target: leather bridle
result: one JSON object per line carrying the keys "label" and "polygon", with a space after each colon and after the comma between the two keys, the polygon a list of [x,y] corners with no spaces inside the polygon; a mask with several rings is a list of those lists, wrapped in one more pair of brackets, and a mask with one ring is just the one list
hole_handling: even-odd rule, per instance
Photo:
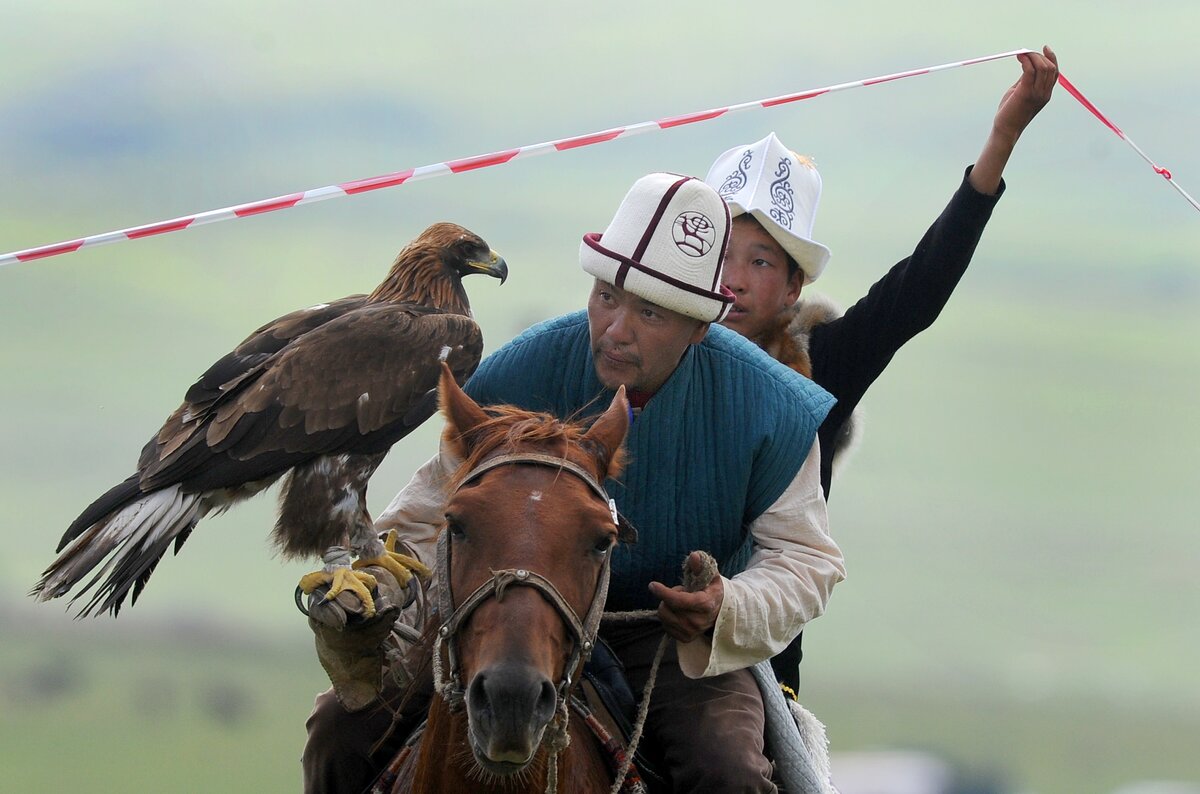
{"label": "leather bridle", "polygon": [[[539,573],[525,569],[505,569],[492,572],[492,577],[477,588],[458,606],[454,606],[450,575],[450,532],[448,528],[440,532],[437,543],[436,575],[439,587],[438,608],[442,621],[435,638],[433,650],[435,688],[452,710],[462,707],[466,696],[461,681],[456,641],[457,634],[475,610],[489,598],[501,599],[508,586],[526,586],[534,588],[556,609],[576,641],[557,689],[557,711],[565,703],[573,682],[572,677],[581,662],[590,658],[600,624],[609,585],[611,552],[605,556],[590,606],[582,620],[551,581]],[[456,491],[488,471],[503,465],[524,464],[544,466],[568,472],[578,477],[608,505],[614,524],[620,528],[624,525],[612,499],[591,474],[581,467],[563,458],[537,453],[516,453],[501,455],[488,459],[469,472],[458,484]],[[441,647],[445,644],[448,666],[444,675],[441,668]]]}

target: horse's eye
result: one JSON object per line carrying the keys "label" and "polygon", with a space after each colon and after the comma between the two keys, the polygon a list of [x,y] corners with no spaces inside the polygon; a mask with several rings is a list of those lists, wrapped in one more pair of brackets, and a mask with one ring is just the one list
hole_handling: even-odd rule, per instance
{"label": "horse's eye", "polygon": [[465,538],[465,532],[461,524],[452,516],[448,514],[445,516],[446,522],[446,531],[450,532],[452,539],[459,540]]}
{"label": "horse's eye", "polygon": [[593,552],[600,556],[604,556],[610,551],[614,544],[613,540],[610,536],[605,536],[596,543],[593,548]]}

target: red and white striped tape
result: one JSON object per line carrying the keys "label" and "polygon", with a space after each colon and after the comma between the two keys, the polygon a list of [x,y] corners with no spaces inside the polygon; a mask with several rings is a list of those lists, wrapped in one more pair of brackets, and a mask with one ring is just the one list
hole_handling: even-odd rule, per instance
{"label": "red and white striped tape", "polygon": [[1152,167],[1154,171],[1165,178],[1171,186],[1181,194],[1195,209],[1200,210],[1200,203],[1194,198],[1175,181],[1169,169],[1158,164],[1152,159],[1118,127],[1112,122],[1067,79],[1061,72],[1056,81],[1100,121],[1130,146],[1134,149],[1141,158]]}
{"label": "red and white striped tape", "polygon": [[[74,252],[84,248],[167,233],[216,222],[241,218],[447,175],[504,164],[515,160],[602,143],[639,134],[705,121],[742,110],[773,107],[853,88],[864,87],[1015,56],[1032,50],[1020,49],[987,56],[922,68],[713,109],[610,129],[604,131],[418,167],[369,178],[356,180],[181,217],[0,255],[0,266]],[[1093,114],[1127,143],[1199,211],[1200,204],[1176,183],[1169,170],[1155,163],[1115,125],[1111,122],[1060,73],[1058,82]]]}

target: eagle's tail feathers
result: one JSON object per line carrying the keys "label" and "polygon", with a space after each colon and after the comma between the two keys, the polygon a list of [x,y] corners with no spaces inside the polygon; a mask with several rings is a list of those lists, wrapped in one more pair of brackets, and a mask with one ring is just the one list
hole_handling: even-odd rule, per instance
{"label": "eagle's tail feathers", "polygon": [[66,548],[45,572],[31,593],[44,601],[64,595],[91,573],[96,573],[72,599],[72,603],[94,588],[91,598],[78,612],[80,617],[108,610],[115,616],[131,590],[135,602],[158,562],[174,542],[178,547],[208,510],[202,495],[183,493],[177,485],[149,494],[126,506],[91,527]]}
{"label": "eagle's tail feathers", "polygon": [[129,504],[143,495],[139,486],[138,474],[135,473],[125,480],[111,488],[92,503],[72,522],[60,540],[55,552],[60,552],[72,541],[113,512]]}
{"label": "eagle's tail feathers", "polygon": [[[186,541],[190,536],[195,525],[193,525],[178,534],[174,539],[174,545],[173,554],[177,556]],[[228,509],[227,506],[219,512],[224,512],[224,509]]]}

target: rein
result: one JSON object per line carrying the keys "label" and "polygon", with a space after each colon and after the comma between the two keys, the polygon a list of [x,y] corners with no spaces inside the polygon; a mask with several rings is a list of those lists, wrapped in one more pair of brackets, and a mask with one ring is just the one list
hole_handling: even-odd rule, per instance
{"label": "rein", "polygon": [[[433,672],[435,689],[453,712],[463,707],[466,700],[460,673],[456,639],[458,632],[477,608],[491,597],[501,601],[507,587],[526,586],[534,588],[555,608],[574,637],[575,643],[558,686],[553,729],[542,738],[550,753],[547,790],[553,794],[557,789],[557,756],[569,741],[567,730],[569,692],[574,683],[572,674],[591,656],[601,620],[609,583],[611,553],[605,556],[590,606],[582,620],[551,581],[539,573],[524,569],[506,569],[491,571],[492,577],[477,588],[458,606],[454,606],[450,574],[451,553],[450,532],[443,529],[437,540],[436,576],[439,582],[439,615],[446,616],[437,631],[433,649]],[[538,453],[515,453],[496,456],[478,465],[461,480],[455,491],[496,467],[519,464],[537,465],[569,472],[582,480],[593,492],[607,503],[615,525],[621,525],[614,501],[590,473],[566,459]],[[448,670],[442,667],[442,645],[446,648]]]}

